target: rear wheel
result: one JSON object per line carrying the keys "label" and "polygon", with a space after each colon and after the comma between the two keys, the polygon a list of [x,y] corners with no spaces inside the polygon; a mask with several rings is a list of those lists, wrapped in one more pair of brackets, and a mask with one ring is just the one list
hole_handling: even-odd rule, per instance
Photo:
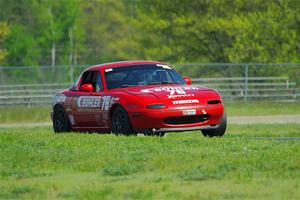
{"label": "rear wheel", "polygon": [[226,130],[227,124],[227,120],[226,113],[224,113],[220,124],[219,124],[218,128],[214,129],[201,130],[201,131],[204,136],[213,137],[220,137],[224,135]]}
{"label": "rear wheel", "polygon": [[120,107],[122,106],[118,106],[114,108],[112,112],[112,132],[116,134],[131,135],[136,134],[132,128],[128,115],[124,108]]}
{"label": "rear wheel", "polygon": [[64,110],[61,106],[57,106],[54,108],[53,117],[53,128],[55,133],[65,132],[69,132],[71,131],[71,127],[69,121],[67,117],[67,115]]}

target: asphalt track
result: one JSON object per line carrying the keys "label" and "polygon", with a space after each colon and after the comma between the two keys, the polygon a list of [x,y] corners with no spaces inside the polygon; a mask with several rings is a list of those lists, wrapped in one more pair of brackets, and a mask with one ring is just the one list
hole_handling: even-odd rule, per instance
{"label": "asphalt track", "polygon": [[[228,124],[279,124],[296,123],[300,123],[300,114],[296,114],[298,115],[280,115],[260,116],[231,116],[233,117],[228,116]],[[18,128],[25,127],[23,128],[30,127],[41,127],[52,126],[52,122],[40,122],[34,123],[24,123],[4,124],[0,124],[0,128]]]}

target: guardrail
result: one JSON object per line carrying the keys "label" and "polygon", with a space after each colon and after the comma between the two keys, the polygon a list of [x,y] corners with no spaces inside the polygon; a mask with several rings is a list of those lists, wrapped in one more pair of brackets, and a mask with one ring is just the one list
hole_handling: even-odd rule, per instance
{"label": "guardrail", "polygon": [[70,83],[62,83],[58,84],[54,83],[51,83],[47,84],[26,84],[4,85],[0,85],[0,106],[20,105],[25,106],[45,106],[45,105],[49,106],[51,103],[53,96],[57,93],[64,89],[68,88],[70,85]]}
{"label": "guardrail", "polygon": [[221,77],[219,78],[197,78],[193,79],[194,83],[208,86],[217,89],[222,95],[225,100],[242,100],[240,99],[249,100],[263,100],[286,101],[299,101],[299,92],[296,86],[296,82],[291,82],[288,77]]}
{"label": "guardrail", "polygon": [[[296,86],[296,82],[290,82],[287,77],[248,77],[247,80],[243,77],[222,77],[218,78],[193,78],[193,84],[211,87],[216,89],[221,93],[224,100],[228,101],[247,100],[245,101],[261,100],[284,101],[300,101],[300,93]],[[31,106],[49,106],[55,93],[69,87],[71,83],[64,83],[56,84],[51,83],[47,84],[29,84],[7,85],[0,85],[0,106],[12,106],[16,105]]]}

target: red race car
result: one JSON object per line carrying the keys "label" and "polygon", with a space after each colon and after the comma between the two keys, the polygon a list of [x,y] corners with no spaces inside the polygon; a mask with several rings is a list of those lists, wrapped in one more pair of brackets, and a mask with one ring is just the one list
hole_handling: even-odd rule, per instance
{"label": "red race car", "polygon": [[174,132],[194,130],[201,130],[204,136],[223,136],[225,132],[227,121],[223,103],[220,94],[214,90],[206,87],[198,86],[190,86],[192,81],[187,77],[183,78],[173,69],[168,65],[160,62],[148,61],[125,61],[98,65],[87,68],[79,77],[75,84],[69,89],[57,94],[53,100],[53,108],[52,117],[54,132],[84,131],[91,132],[111,132],[117,134],[134,135],[138,133],[143,133],[146,135],[153,135],[162,136],[167,132]]}

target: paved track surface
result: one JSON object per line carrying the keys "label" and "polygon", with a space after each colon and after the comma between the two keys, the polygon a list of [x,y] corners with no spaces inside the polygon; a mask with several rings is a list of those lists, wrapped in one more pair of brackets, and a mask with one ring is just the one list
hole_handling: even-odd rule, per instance
{"label": "paved track surface", "polygon": [[[231,124],[277,124],[296,123],[300,123],[300,114],[298,115],[281,115],[261,116],[240,116],[228,117],[228,123]],[[38,123],[26,123],[6,124],[0,124],[0,128],[11,128],[16,127],[14,128],[27,127],[31,127],[48,126],[52,126],[52,122],[40,122]]]}

